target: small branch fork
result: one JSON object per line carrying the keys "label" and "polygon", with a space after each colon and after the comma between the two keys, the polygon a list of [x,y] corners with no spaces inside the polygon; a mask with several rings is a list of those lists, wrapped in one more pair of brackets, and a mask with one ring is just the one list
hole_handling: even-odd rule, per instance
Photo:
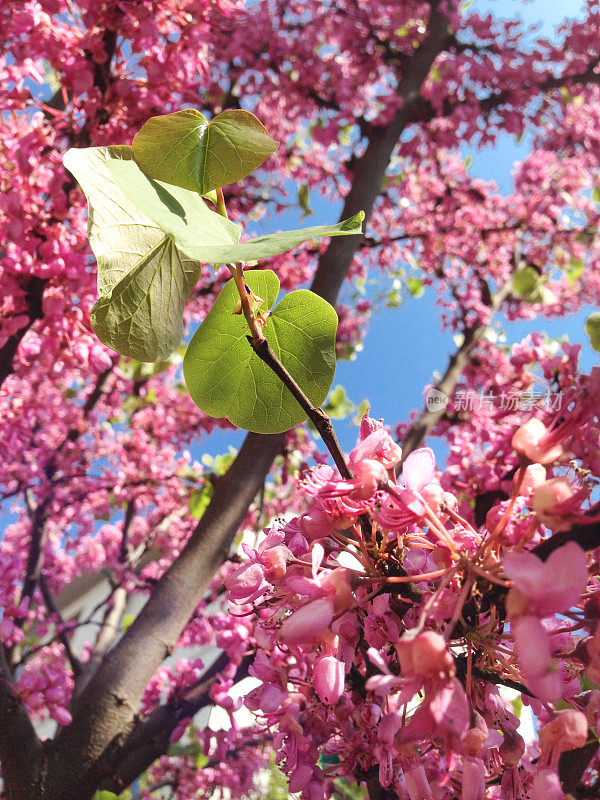
{"label": "small branch fork", "polygon": [[323,441],[330,453],[342,478],[349,480],[353,477],[342,452],[330,419],[326,413],[320,408],[315,408],[285,367],[277,357],[268,341],[263,337],[261,341],[255,342],[249,335],[248,339],[255,353],[280,379],[298,402],[319,432]]}
{"label": "small branch fork", "polygon": [[[244,269],[242,264],[229,264],[229,268],[239,294],[242,311],[251,333],[247,338],[250,345],[256,354],[278,377],[298,402],[318,431],[334,462],[342,478],[349,480],[353,477],[344,456],[334,431],[330,418],[321,408],[315,408],[298,384],[277,356],[263,334],[261,321],[252,308],[247,287],[244,280]],[[227,216],[222,190],[218,188],[217,193],[218,202],[217,207],[222,216]]]}

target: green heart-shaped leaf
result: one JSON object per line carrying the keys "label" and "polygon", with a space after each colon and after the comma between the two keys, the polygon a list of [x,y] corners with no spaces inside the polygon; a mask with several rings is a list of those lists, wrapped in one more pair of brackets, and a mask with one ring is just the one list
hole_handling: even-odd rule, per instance
{"label": "green heart-shaped leaf", "polygon": [[271,138],[265,128],[252,113],[242,110],[228,110],[218,115],[210,122],[197,110],[187,109],[175,113],[154,117],[146,122],[133,140],[133,150],[137,162],[149,177],[204,194],[213,189],[237,182],[258,168],[278,148],[278,142]]}
{"label": "green heart-shaped leaf", "polygon": [[239,229],[229,221],[209,209],[197,194],[148,178],[132,159],[116,158],[108,161],[108,167],[116,183],[124,195],[166,233],[172,236],[178,248],[190,258],[203,263],[237,263],[267,258],[286,252],[311,239],[329,236],[356,235],[362,232],[361,223],[365,216],[362,211],[345,221],[329,226],[317,226],[265,235],[239,243]]}
{"label": "green heart-shaped leaf", "polygon": [[186,303],[200,275],[199,265],[181,256],[170,237],[165,236],[158,244],[141,258],[135,266],[121,279],[108,296],[101,297],[95,305],[91,314],[92,327],[99,339],[113,350],[141,361],[154,361],[159,358],[167,358],[179,345],[183,337],[183,314]]}
{"label": "green heart-shaped leaf", "polygon": [[[202,232],[203,240],[215,243],[238,241],[240,231],[237,226],[209,209],[197,193],[147,180],[134,161],[131,147],[70,149],[64,156],[64,163],[81,184],[88,201],[88,224],[90,244],[98,262],[98,291],[101,296],[91,314],[92,326],[101,341],[121,354],[143,361],[165,358],[180,344],[183,333],[183,312],[185,304],[200,275],[201,265],[178,250],[171,234],[174,230],[183,237],[193,235],[188,229]],[[148,208],[162,208],[170,223],[162,228],[121,191],[109,167],[114,163],[126,165],[126,174],[143,178]]]}
{"label": "green heart-shaped leaf", "polygon": [[[207,414],[217,417],[226,417],[234,424],[247,430],[262,433],[276,433],[288,430],[306,419],[305,412],[282,382],[254,352],[247,340],[248,329],[243,316],[232,314],[239,294],[231,279],[218,296],[212,308],[189,344],[183,364],[185,379],[192,399]],[[337,315],[332,306],[315,294],[306,290],[297,290],[286,295],[270,314],[263,331],[275,353],[316,408],[325,400],[335,374],[335,336],[337,328]],[[262,311],[269,309],[275,301],[279,290],[279,280],[272,270],[245,272],[245,282],[263,300]]]}

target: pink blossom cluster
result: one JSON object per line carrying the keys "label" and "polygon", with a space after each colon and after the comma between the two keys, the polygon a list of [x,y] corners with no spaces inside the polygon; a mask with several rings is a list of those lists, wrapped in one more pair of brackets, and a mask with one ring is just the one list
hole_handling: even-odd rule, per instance
{"label": "pink blossom cluster", "polygon": [[[255,647],[253,674],[260,683],[245,702],[262,716],[259,727],[240,731],[228,697],[234,678],[230,668],[212,679],[210,701],[230,711],[231,730],[194,732],[183,715],[171,736],[196,740],[207,763],[182,754],[162,757],[150,773],[155,784],[171,778],[180,800],[225,787],[236,797],[251,791],[270,726],[293,789],[318,798],[338,774],[395,787],[401,797],[481,797],[485,780],[489,797],[561,797],[556,770],[559,754],[583,739],[581,712],[595,729],[600,701],[577,691],[577,677],[600,682],[596,554],[567,543],[544,562],[528,549],[595,516],[594,478],[600,475],[597,409],[600,373],[578,374],[576,347],[565,344],[556,352],[537,334],[509,353],[488,342],[478,345],[458,387],[490,395],[525,394],[540,378],[564,399],[565,425],[553,409],[528,412],[491,402],[466,414],[455,395],[435,432],[449,443],[448,466],[440,475],[427,448],[407,457],[399,482],[393,474],[401,452],[380,425],[366,421],[351,461],[355,479],[345,482],[323,461],[306,431],[291,431],[260,503],[250,507],[241,529],[247,543],[267,519],[286,516],[257,547],[246,546],[243,563],[227,562],[181,634],[179,648],[219,646],[238,670]],[[206,418],[184,392],[178,355],[154,366],[128,363],[99,343],[90,329],[89,312],[97,297],[95,268],[87,245],[85,199],[61,165],[67,148],[128,142],[148,117],[191,106],[213,114],[237,105],[255,111],[282,146],[257,174],[227,191],[227,205],[237,222],[297,210],[297,186],[333,206],[348,192],[369,131],[375,138],[403,107],[397,91],[410,56],[426,41],[430,4],[415,0],[354,2],[202,0],[146,2],[76,0],[0,0],[0,93],[0,343],[7,371],[0,389],[0,497],[8,516],[0,547],[1,638],[16,672],[15,687],[32,716],[67,725],[75,675],[57,635],[77,629],[48,605],[39,587],[22,597],[33,541],[38,543],[49,596],[58,600],[73,581],[101,572],[109,583],[102,613],[116,609],[119,595],[144,599],[182,551],[197,521],[188,504],[213,478],[198,454],[205,435],[227,423]],[[599,180],[598,6],[586,0],[579,19],[567,19],[553,41],[465,4],[447,4],[452,34],[424,80],[414,118],[398,141],[350,276],[366,280],[377,269],[385,281],[416,275],[425,287],[434,286],[446,327],[467,333],[501,309],[511,318],[560,315],[600,301],[598,205],[592,193]],[[515,169],[510,194],[471,176],[458,147],[494,143],[500,134],[534,133],[532,150]],[[153,676],[140,709],[149,715],[167,700],[186,700],[205,671],[188,651]],[[541,728],[540,741],[524,751],[517,720],[494,679],[524,683]],[[349,356],[365,334],[371,301],[342,297],[337,353]],[[308,246],[273,261],[284,289],[310,281],[322,248]],[[188,327],[203,319],[226,278],[206,265],[185,313]],[[512,272],[530,266],[540,277],[546,299],[530,302],[512,290]],[[238,608],[232,616],[223,609],[223,581]],[[98,643],[94,633],[80,654],[85,667]],[[557,715],[550,705],[558,695],[572,708]],[[508,614],[501,634],[494,606]]]}
{"label": "pink blossom cluster", "polygon": [[[377,781],[403,798],[527,798],[564,797],[557,770],[560,753],[583,746],[597,719],[590,714],[597,701],[581,691],[580,680],[600,670],[596,612],[598,551],[588,554],[575,540],[559,545],[543,560],[534,546],[550,532],[595,525],[599,516],[574,489],[565,506],[565,487],[573,481],[563,476],[560,464],[569,456],[576,427],[565,422],[549,427],[533,416],[513,430],[512,445],[517,462],[508,503],[496,502],[483,525],[476,525],[471,511],[461,515],[459,497],[442,486],[431,449],[421,448],[409,454],[396,478],[402,451],[381,424],[365,415],[357,444],[347,460],[355,477],[343,480],[333,468],[320,464],[299,477],[298,490],[313,501],[304,514],[272,526],[255,548],[245,545],[246,560],[224,579],[230,601],[253,619],[257,651],[250,673],[261,682],[244,700],[269,732],[275,728],[274,741],[280,765],[289,776],[289,788],[312,800],[332,796],[335,778]],[[541,726],[539,745],[525,741],[505,690],[517,688]],[[511,527],[513,515],[526,516],[526,525]]]}

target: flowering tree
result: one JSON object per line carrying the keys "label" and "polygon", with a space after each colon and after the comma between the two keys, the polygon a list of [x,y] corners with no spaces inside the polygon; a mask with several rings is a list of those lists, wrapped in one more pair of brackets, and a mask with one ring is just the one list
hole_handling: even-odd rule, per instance
{"label": "flowering tree", "polygon": [[[320,799],[356,781],[374,798],[550,798],[598,796],[597,771],[600,654],[598,596],[599,373],[580,374],[577,347],[533,335],[508,352],[484,336],[493,317],[560,316],[599,301],[598,239],[600,11],[592,1],[550,41],[456,2],[170,2],[3,2],[2,101],[0,391],[3,455],[1,492],[10,517],[1,541],[0,759],[6,800],[112,797],[142,775],[142,798],[165,786],[178,798],[209,795],[219,786],[238,796],[253,792],[254,777],[273,749],[293,792]],[[337,352],[347,354],[360,338],[369,302],[337,303],[341,285],[376,268],[413,290],[435,285],[443,321],[461,341],[423,411],[389,429],[365,414],[356,448],[345,458],[319,405],[328,389],[337,308]],[[286,404],[288,415],[269,397],[260,419],[232,395],[214,401],[202,367],[221,323]],[[343,224],[268,241],[255,266],[235,224],[306,202],[308,189],[333,202],[343,197]],[[458,148],[493,143],[500,132],[531,136],[531,152],[515,169],[512,195],[471,177]],[[102,569],[110,580],[96,636],[80,652],[71,644],[76,623],[61,618],[60,593],[75,577]],[[310,281],[312,295],[300,290],[319,331],[291,360],[270,344],[282,320],[300,322],[289,293],[272,311],[279,285],[289,291]],[[235,458],[216,459],[208,469],[190,454],[214,428],[237,423],[251,430]],[[194,120],[189,172],[165,167],[164,141],[183,147],[173,129],[157,136],[168,115],[191,108],[176,120]],[[153,246],[177,304],[152,305],[141,328],[132,319],[154,296],[138,282]],[[254,726],[238,728],[231,688],[249,674],[258,686],[243,701],[256,715]],[[195,727],[195,714],[217,705],[234,721],[227,732]],[[525,743],[510,688],[537,718],[539,737]],[[561,406],[529,408],[518,400],[541,381]],[[222,120],[242,120],[244,153],[220,150],[232,137]],[[438,471],[425,439],[432,434],[448,442],[447,466]],[[89,153],[103,153],[104,190],[96,195]],[[297,424],[309,414],[321,432],[329,455]],[[131,625],[122,625],[128,600],[139,594],[147,601]],[[41,742],[33,723],[50,717],[59,725],[54,737]],[[184,383],[179,339],[203,321],[187,351]],[[318,386],[299,368],[320,358],[325,366]],[[214,643],[222,654],[206,667],[196,653]],[[181,228],[204,219],[213,239]],[[470,392],[490,399],[471,408],[463,402]],[[108,222],[113,202],[127,215]]]}

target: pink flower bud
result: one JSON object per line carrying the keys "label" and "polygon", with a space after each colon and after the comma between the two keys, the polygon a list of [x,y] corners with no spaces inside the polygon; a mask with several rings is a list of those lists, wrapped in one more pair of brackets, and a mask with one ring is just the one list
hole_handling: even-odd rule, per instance
{"label": "pink flower bud", "polygon": [[350,582],[350,573],[348,569],[341,567],[333,570],[323,582],[323,588],[329,588],[333,595],[332,599],[335,613],[338,614],[347,609],[354,601],[354,597]]}
{"label": "pink flower bud", "polygon": [[368,416],[370,409],[367,410],[361,419],[360,428],[360,438],[361,440],[365,439],[372,433],[382,427],[382,423],[373,419]]}
{"label": "pink flower bud", "polygon": [[426,678],[444,674],[453,675],[455,670],[454,662],[443,637],[433,631],[424,631],[411,641],[401,640],[396,643],[400,667],[402,674],[407,676],[411,675]]}
{"label": "pink flower bud", "polygon": [[344,678],[345,672],[343,663],[333,656],[325,656],[317,661],[313,670],[313,683],[315,691],[325,705],[332,705],[336,703],[344,692]]}
{"label": "pink flower bud", "polygon": [[576,494],[566,478],[558,477],[545,482],[534,491],[532,503],[532,508],[540,522],[554,531],[567,530],[572,524],[572,518],[573,509],[569,508],[567,502]]}
{"label": "pink flower bud", "polygon": [[317,507],[313,507],[309,512],[302,515],[298,518],[298,523],[302,534],[309,542],[325,538],[332,532],[332,524],[328,516],[322,510]]}
{"label": "pink flower bud", "polygon": [[69,711],[65,708],[56,706],[50,712],[50,717],[56,721],[60,725],[64,726],[69,725],[72,721],[72,717]]}
{"label": "pink flower bud", "polygon": [[445,502],[444,497],[445,493],[439,483],[432,482],[428,484],[421,489],[421,495],[427,504],[434,512],[438,516]]}
{"label": "pink flower bud", "polygon": [[445,673],[454,674],[454,661],[442,636],[432,631],[425,631],[417,636],[413,643],[413,660],[415,673],[424,677]]}
{"label": "pink flower bud", "polygon": [[555,461],[563,454],[562,446],[553,442],[546,427],[542,421],[536,418],[532,418],[519,427],[512,438],[512,446],[519,454],[536,463],[545,464]]}
{"label": "pink flower bud", "polygon": [[356,488],[354,494],[360,499],[369,499],[376,490],[381,482],[387,482],[388,478],[386,469],[380,462],[369,459],[365,459],[354,466],[354,477],[353,482]]}
{"label": "pink flower bud", "polygon": [[515,768],[519,763],[525,751],[525,742],[521,735],[513,728],[506,728],[504,731],[504,739],[499,748],[499,754],[504,765],[510,769]]}
{"label": "pink flower bud", "polygon": [[333,603],[330,598],[321,598],[310,602],[292,613],[283,623],[280,630],[280,637],[289,645],[312,644],[316,642],[321,634],[330,626],[334,613]]}
{"label": "pink flower bud", "polygon": [[526,469],[520,486],[519,493],[521,496],[528,497],[540,486],[546,481],[546,468],[541,464],[535,463],[529,465]]}
{"label": "pink flower bud", "polygon": [[287,561],[290,556],[290,552],[288,548],[284,546],[276,546],[265,551],[261,556],[261,560],[267,568],[269,578],[272,582],[281,579],[286,573]]}
{"label": "pink flower bud", "polygon": [[483,717],[477,712],[473,712],[472,726],[467,732],[463,744],[466,753],[470,755],[475,756],[480,753],[484,746],[489,734],[488,727]]}

